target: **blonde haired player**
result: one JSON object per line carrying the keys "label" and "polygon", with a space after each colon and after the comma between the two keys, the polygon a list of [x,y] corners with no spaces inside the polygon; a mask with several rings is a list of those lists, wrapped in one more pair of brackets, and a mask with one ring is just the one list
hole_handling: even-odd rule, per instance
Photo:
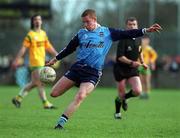
{"label": "blonde haired player", "polygon": [[19,108],[23,99],[30,91],[32,89],[36,87],[37,87],[39,94],[40,97],[42,101],[43,105],[45,109],[50,109],[54,108],[53,104],[50,103],[47,99],[43,84],[40,80],[39,72],[41,68],[45,65],[45,59],[46,51],[52,55],[52,56],[56,56],[57,54],[56,50],[54,49],[49,41],[45,31],[41,29],[42,23],[42,19],[40,15],[35,15],[31,17],[31,29],[26,36],[23,42],[22,48],[19,51],[15,59],[12,64],[12,65],[15,69],[18,65],[18,60],[23,57],[28,48],[29,50],[29,66],[31,73],[31,81],[21,90],[17,96],[12,99],[12,103],[18,108]]}
{"label": "blonde haired player", "polygon": [[161,25],[155,24],[148,28],[140,29],[129,30],[123,31],[123,30],[102,26],[97,22],[97,18],[95,10],[91,9],[86,9],[81,15],[83,26],[78,32],[72,39],[65,48],[60,51],[59,54],[48,62],[47,65],[54,65],[57,61],[62,59],[69,55],[75,51],[77,56],[76,61],[66,73],[59,79],[57,83],[53,86],[51,94],[52,97],[56,97],[60,96],[75,85],[80,87],[79,88],[73,100],[59,118],[55,127],[55,129],[62,129],[68,120],[73,114],[80,106],[85,99],[96,87],[99,81],[102,74],[102,70],[104,65],[104,61],[107,54],[112,45],[112,41],[117,41],[122,39],[139,37],[144,35],[147,32],[156,32],[162,30]]}
{"label": "blonde haired player", "polygon": [[142,52],[144,63],[150,67],[145,69],[145,68],[141,66],[139,67],[139,71],[142,84],[142,93],[140,97],[140,98],[147,99],[148,97],[148,93],[150,92],[151,86],[151,70],[155,70],[155,63],[157,59],[157,54],[155,50],[150,46],[150,38],[146,35],[142,37],[141,42]]}

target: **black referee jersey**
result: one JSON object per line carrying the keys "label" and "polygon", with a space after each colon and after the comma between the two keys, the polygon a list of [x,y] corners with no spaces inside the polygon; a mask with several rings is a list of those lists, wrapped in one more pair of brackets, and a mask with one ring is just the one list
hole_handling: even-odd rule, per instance
{"label": "black referee jersey", "polygon": [[119,41],[117,49],[116,64],[117,64],[123,67],[129,67],[129,65],[118,60],[119,57],[124,56],[129,59],[133,61],[137,61],[139,57],[142,50],[141,45],[140,47],[141,41],[141,39],[139,38],[135,38],[131,39],[124,39]]}

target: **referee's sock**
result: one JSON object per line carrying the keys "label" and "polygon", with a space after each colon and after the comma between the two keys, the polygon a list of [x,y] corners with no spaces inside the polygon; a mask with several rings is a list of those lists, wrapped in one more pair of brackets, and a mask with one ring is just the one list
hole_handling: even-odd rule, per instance
{"label": "referee's sock", "polygon": [[119,97],[117,96],[115,99],[115,107],[116,113],[120,113],[121,101]]}
{"label": "referee's sock", "polygon": [[136,97],[135,93],[134,95],[132,88],[128,93],[125,94],[125,99],[128,99],[132,97]]}

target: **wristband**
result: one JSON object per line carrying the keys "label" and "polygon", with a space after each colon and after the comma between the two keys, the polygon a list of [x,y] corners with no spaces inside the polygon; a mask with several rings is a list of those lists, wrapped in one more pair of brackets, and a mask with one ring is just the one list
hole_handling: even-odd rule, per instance
{"label": "wristband", "polygon": [[147,28],[143,28],[142,31],[143,34],[147,34],[148,32],[147,33]]}

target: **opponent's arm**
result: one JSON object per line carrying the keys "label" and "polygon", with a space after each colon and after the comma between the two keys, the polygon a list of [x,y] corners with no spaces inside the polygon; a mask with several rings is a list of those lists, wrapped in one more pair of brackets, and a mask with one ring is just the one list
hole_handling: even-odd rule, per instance
{"label": "opponent's arm", "polygon": [[156,51],[152,48],[151,47],[150,53],[149,53],[151,58],[150,59],[150,68],[153,70],[157,69],[156,68],[157,52],[156,54]]}
{"label": "opponent's arm", "polygon": [[148,65],[144,63],[144,60],[142,51],[141,50],[139,57],[140,62],[142,66],[146,69],[148,68]]}
{"label": "opponent's arm", "polygon": [[15,68],[18,66],[18,60],[22,57],[23,57],[27,49],[25,46],[22,46],[15,58],[13,62],[12,63],[12,67]]}
{"label": "opponent's arm", "polygon": [[53,56],[55,57],[58,53],[54,48],[55,47],[50,47],[47,49],[48,53],[49,53]]}

